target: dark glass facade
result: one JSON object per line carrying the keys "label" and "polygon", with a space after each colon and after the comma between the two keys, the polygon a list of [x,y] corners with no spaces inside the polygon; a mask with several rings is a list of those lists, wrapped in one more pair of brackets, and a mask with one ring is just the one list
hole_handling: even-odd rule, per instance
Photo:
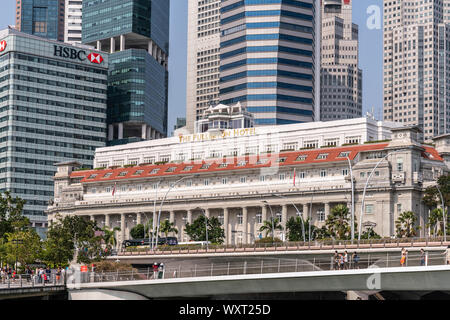
{"label": "dark glass facade", "polygon": [[168,77],[167,66],[169,42],[169,22],[170,0],[84,0],[83,5],[83,20],[82,35],[83,43],[95,46],[99,49],[110,53],[108,89],[108,144],[112,145],[151,139],[167,136],[168,88]]}
{"label": "dark glass facade", "polygon": [[19,30],[26,33],[42,37],[53,40],[58,40],[63,41],[64,37],[64,0],[21,0],[17,2],[16,9],[16,24]]}

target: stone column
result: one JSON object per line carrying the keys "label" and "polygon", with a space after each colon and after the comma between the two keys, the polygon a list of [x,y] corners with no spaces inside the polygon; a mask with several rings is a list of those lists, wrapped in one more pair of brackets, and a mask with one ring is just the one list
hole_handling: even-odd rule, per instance
{"label": "stone column", "polygon": [[153,41],[151,40],[149,40],[148,45],[148,53],[153,56]]}
{"label": "stone column", "polygon": [[248,232],[248,209],[247,207],[243,207],[242,209],[243,223],[243,244],[247,244],[249,243],[248,238],[249,237]]}
{"label": "stone column", "polygon": [[111,124],[109,125],[108,126],[108,141],[110,141],[114,139],[114,126],[115,125]]}
{"label": "stone column", "polygon": [[118,139],[120,139],[118,140],[123,139],[123,123],[119,123],[118,126]]}
{"label": "stone column", "polygon": [[170,215],[169,222],[173,223],[175,220],[175,213],[174,211],[170,211]]}
{"label": "stone column", "polygon": [[148,126],[147,127],[146,139],[149,140],[151,139],[151,128],[152,127]]}
{"label": "stone column", "polygon": [[192,216],[193,210],[191,209],[190,208],[187,212],[187,222],[190,224],[192,224]]}
{"label": "stone column", "polygon": [[211,213],[210,215],[210,210],[211,209],[207,208],[203,210],[205,210],[206,219],[207,217],[209,220]]}
{"label": "stone column", "polygon": [[142,219],[142,215],[141,213],[137,213],[136,216],[136,225],[142,224],[141,223]]}
{"label": "stone column", "polygon": [[107,214],[105,216],[105,227],[111,228],[110,227],[110,216],[111,215]]}
{"label": "stone column", "polygon": [[303,215],[305,220],[308,220],[310,216],[308,215],[310,214],[309,211],[309,204],[303,204]]}
{"label": "stone column", "polygon": [[91,221],[95,221],[95,216],[94,215],[90,215],[90,219]]}
{"label": "stone column", "polygon": [[102,49],[101,41],[97,41],[96,48],[97,50],[101,51]]}
{"label": "stone column", "polygon": [[265,205],[263,206],[262,207],[262,222],[265,223],[263,222],[267,220],[267,206]]}
{"label": "stone column", "polygon": [[324,203],[325,219],[327,218],[330,213],[330,203]]}
{"label": "stone column", "polygon": [[124,51],[125,49],[125,37],[124,35],[120,35],[120,51]]}
{"label": "stone column", "polygon": [[284,240],[286,240],[287,236],[286,227],[287,219],[287,215],[288,207],[285,203],[283,206],[282,204],[282,209],[281,224],[283,229],[282,233],[283,231],[284,236]]}
{"label": "stone column", "polygon": [[224,208],[223,214],[224,220],[224,228],[225,240],[225,244],[230,244],[231,239],[230,235],[229,220],[229,210],[228,208]]}
{"label": "stone column", "polygon": [[113,37],[111,38],[110,39],[110,53],[114,53],[115,51],[115,38]]}
{"label": "stone column", "polygon": [[142,125],[142,129],[141,133],[142,135],[142,139],[145,139],[143,140],[147,139],[147,125],[145,124]]}
{"label": "stone column", "polygon": [[121,238],[119,242],[120,242],[120,246],[125,239],[126,231],[126,214],[122,213],[121,216],[121,227],[120,225],[121,233]]}

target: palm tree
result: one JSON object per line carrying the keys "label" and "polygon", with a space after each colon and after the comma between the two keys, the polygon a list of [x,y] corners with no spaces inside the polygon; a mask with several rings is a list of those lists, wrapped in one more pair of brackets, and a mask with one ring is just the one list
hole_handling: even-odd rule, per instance
{"label": "palm tree", "polygon": [[270,232],[271,235],[274,236],[274,231],[277,230],[283,230],[282,226],[280,223],[278,218],[274,218],[276,219],[273,219],[273,224],[271,220],[268,220],[264,221],[262,226],[260,227],[259,231],[261,232],[266,231],[266,238]]}
{"label": "palm tree", "polygon": [[166,238],[168,235],[168,233],[173,232],[177,234],[178,234],[178,231],[175,226],[174,228],[174,223],[171,222],[167,219],[162,222],[161,223],[160,227],[160,231],[164,233]]}
{"label": "palm tree", "polygon": [[116,231],[120,231],[121,229],[118,227],[114,227],[111,231],[110,228],[105,226],[102,230],[104,232],[103,239],[105,241],[105,245],[107,246],[116,247],[117,243],[117,240],[115,236]]}
{"label": "palm tree", "polygon": [[398,238],[399,237],[411,237],[415,236],[417,231],[420,227],[416,227],[414,226],[416,221],[417,221],[417,217],[414,212],[410,211],[405,211],[407,212],[403,212],[395,222],[396,229]]}
{"label": "palm tree", "polygon": [[349,215],[349,210],[346,205],[340,204],[332,208],[331,212],[327,218],[325,224],[331,236],[335,237],[335,238],[343,240],[348,238],[351,231],[351,228],[348,215]]}
{"label": "palm tree", "polygon": [[[430,235],[437,236],[435,235],[442,236],[443,234],[443,217],[442,210],[441,208],[437,208],[433,210],[432,210],[428,220],[428,223],[426,224],[426,228],[430,228]],[[438,229],[439,226],[439,231]]]}

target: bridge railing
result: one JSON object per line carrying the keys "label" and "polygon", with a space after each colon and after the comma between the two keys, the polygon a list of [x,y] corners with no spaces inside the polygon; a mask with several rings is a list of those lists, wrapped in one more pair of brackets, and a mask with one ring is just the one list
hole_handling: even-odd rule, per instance
{"label": "bridge railing", "polygon": [[8,275],[0,276],[0,290],[5,289],[30,288],[39,287],[64,286],[66,281],[65,273],[59,276],[53,273],[46,278],[35,275],[19,274],[13,277]]}
{"label": "bridge railing", "polygon": [[325,240],[306,242],[286,242],[264,243],[245,244],[233,245],[193,245],[159,246],[157,250],[151,251],[148,247],[144,248],[136,247],[128,248],[119,253],[119,255],[147,255],[170,254],[217,253],[224,252],[254,252],[277,251],[310,250],[324,250],[361,249],[384,248],[433,247],[450,246],[450,241],[445,242],[443,237],[407,238],[396,239],[386,238],[355,241],[347,240]]}
{"label": "bridge railing", "polygon": [[[224,263],[198,264],[188,266],[176,265],[168,265],[162,270],[154,272],[152,268],[140,269],[134,269],[130,271],[112,272],[92,273],[85,277],[83,282],[98,282],[127,281],[180,278],[223,276],[233,276],[237,275],[278,273],[324,271],[376,268],[379,267],[386,268],[401,267],[400,261],[401,257],[400,252],[385,252],[387,253],[364,254],[360,256],[360,260],[356,263],[349,253],[349,258],[348,263],[335,265],[334,255],[327,258],[315,258],[307,260],[301,259],[289,259],[267,258],[256,260],[240,261],[236,261]],[[423,262],[423,256],[419,254],[413,253],[408,254],[404,267],[421,266],[442,265],[446,264],[446,256],[441,252],[427,252]]]}

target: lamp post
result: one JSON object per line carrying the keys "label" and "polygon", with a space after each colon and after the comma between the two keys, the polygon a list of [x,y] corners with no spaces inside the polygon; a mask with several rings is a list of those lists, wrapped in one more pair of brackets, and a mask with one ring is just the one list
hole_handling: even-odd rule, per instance
{"label": "lamp post", "polygon": [[23,244],[23,240],[21,239],[13,239],[12,242],[13,243],[16,245],[15,264],[15,269],[17,274],[17,264],[18,256],[17,258],[18,254],[18,246],[19,244]]}
{"label": "lamp post", "polygon": [[[155,227],[156,222],[155,219],[153,219],[152,224],[152,228],[151,237],[150,234],[150,229],[149,231],[148,229],[149,233],[150,249],[153,250],[154,237],[154,233],[156,226]],[[156,212],[156,203],[158,191],[159,186],[162,181],[163,180],[159,180],[156,186],[155,196],[154,203],[154,211],[152,212]],[[145,232],[145,225],[144,227],[144,234]]]}
{"label": "lamp post", "polygon": [[358,242],[360,241],[361,236],[362,220],[365,209],[364,206],[365,196],[368,185],[368,184],[374,173],[376,169],[381,163],[383,161],[390,155],[393,153],[391,152],[389,153],[387,153],[384,157],[380,159],[376,165],[372,170],[366,182],[363,193],[362,202],[360,219],[359,223],[359,227]]}
{"label": "lamp post", "polygon": [[444,240],[446,243],[446,222],[447,222],[445,210],[443,195],[442,194],[439,187],[438,186],[438,181],[436,184],[436,187],[439,193],[441,200],[442,209],[443,213],[444,232]]}
{"label": "lamp post", "polygon": [[160,220],[161,213],[162,207],[166,199],[168,194],[176,185],[178,183],[187,178],[197,177],[199,175],[194,175],[196,176],[186,176],[182,177],[173,183],[165,194],[165,195],[161,203],[158,215],[157,224],[155,248],[156,249],[158,245],[159,234]]}
{"label": "lamp post", "polygon": [[303,214],[302,212],[301,214],[297,207],[293,202],[289,201],[289,199],[283,196],[274,193],[273,195],[287,200],[293,205],[297,212],[297,216],[301,217],[302,223],[302,228],[303,238],[305,241],[305,230]]}
{"label": "lamp post", "polygon": [[195,210],[199,209],[202,210],[205,218],[205,223],[206,239],[206,249],[208,252],[208,223],[209,219],[207,218],[205,210],[202,208],[198,207],[193,210]]}
{"label": "lamp post", "polygon": [[274,243],[274,231],[275,233],[274,227],[274,223],[273,212],[270,205],[269,204],[266,200],[262,200],[263,203],[267,204],[271,212],[272,229],[272,238]]}
{"label": "lamp post", "polygon": [[352,203],[351,208],[351,242],[353,245],[355,232],[354,227],[355,216],[354,205],[354,181],[352,169],[352,166],[350,158],[347,155],[346,159],[347,158],[349,165],[351,179],[352,195],[351,199]]}

